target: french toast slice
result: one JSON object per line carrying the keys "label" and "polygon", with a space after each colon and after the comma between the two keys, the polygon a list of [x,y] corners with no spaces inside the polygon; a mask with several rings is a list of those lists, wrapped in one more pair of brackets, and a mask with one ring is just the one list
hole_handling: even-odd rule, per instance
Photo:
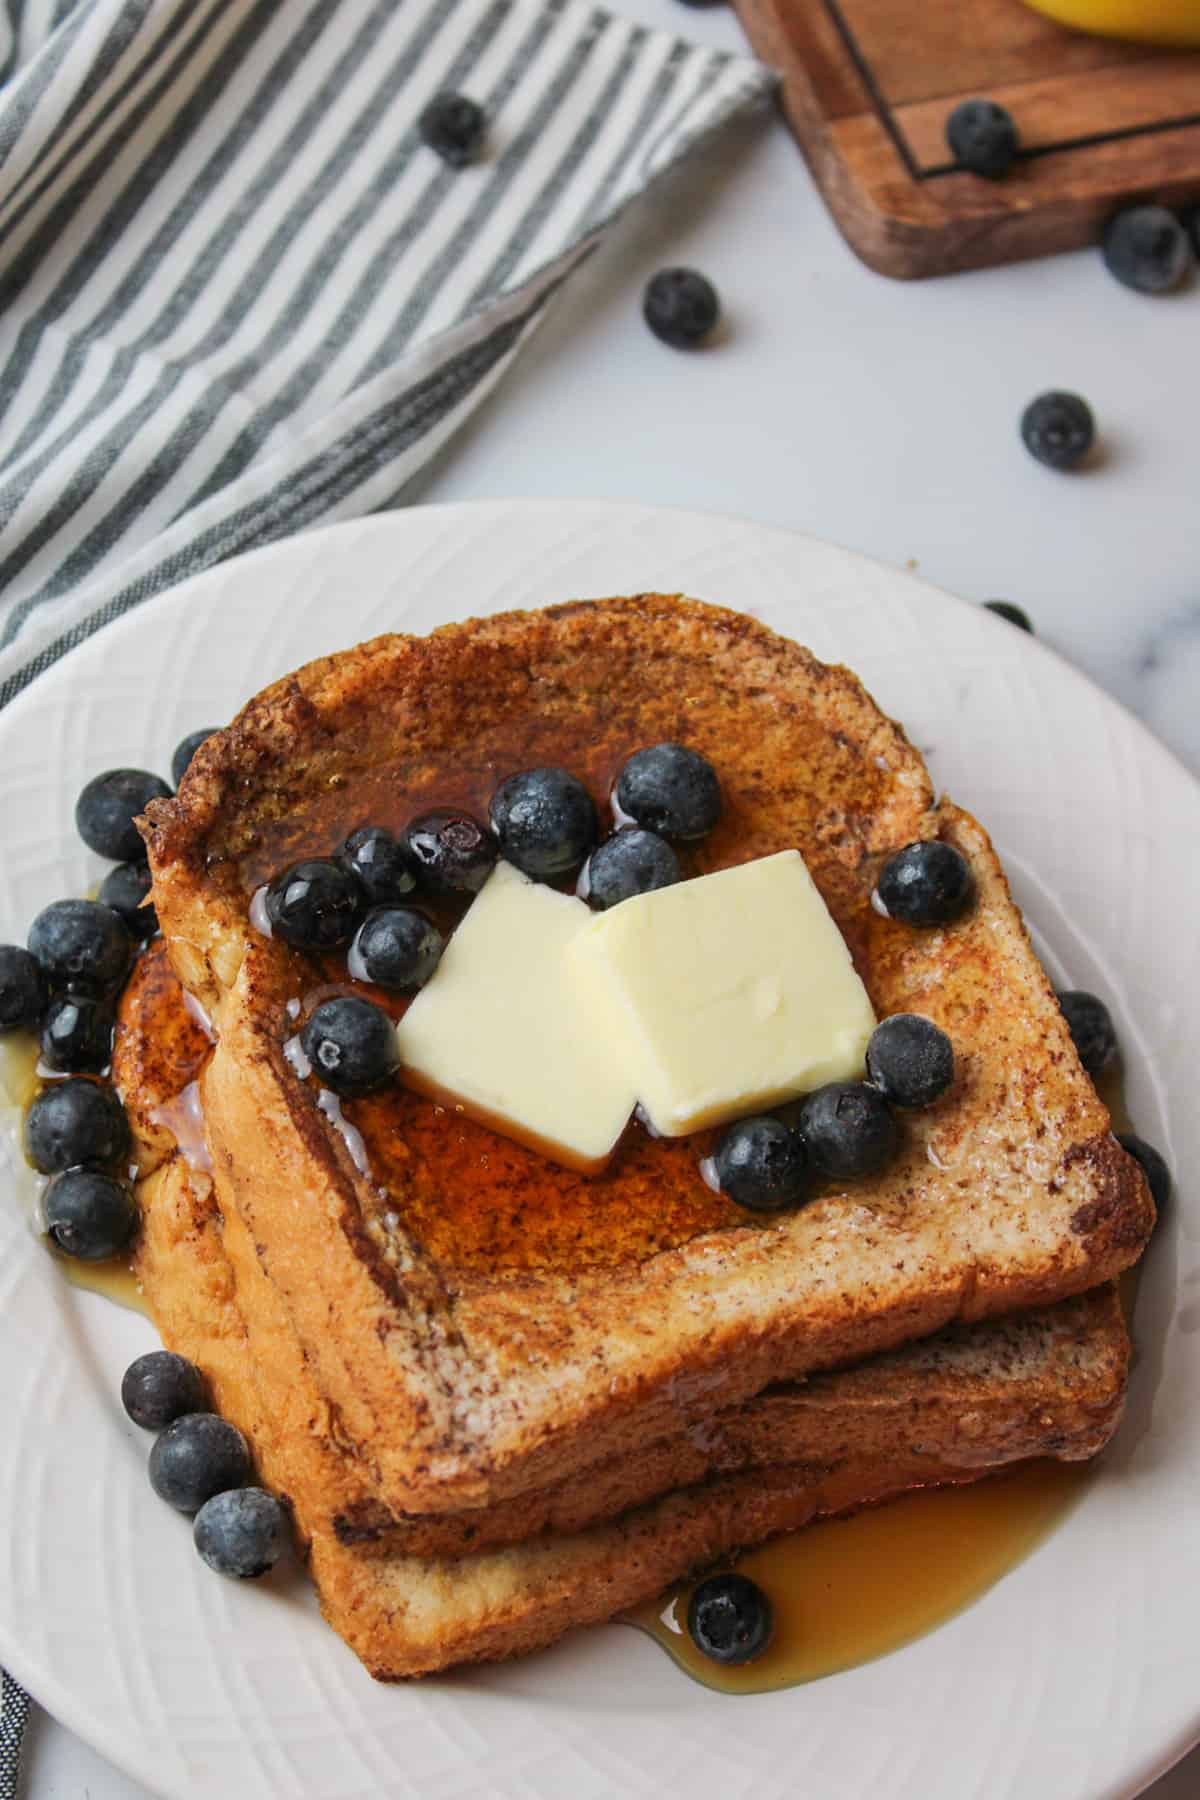
{"label": "french toast slice", "polygon": [[[743,616],[671,597],[645,596],[472,621],[419,639],[388,637],[314,664],[266,690],[199,752],[176,798],[150,807],[147,835],[157,909],[176,971],[213,1020],[218,1042],[200,1084],[220,1209],[242,1229],[302,1348],[338,1441],[352,1446],[385,1509],[397,1515],[472,1509],[546,1489],[593,1465],[646,1448],[782,1379],[861,1358],[941,1329],[1076,1294],[1103,1283],[1137,1258],[1154,1221],[1144,1177],[1114,1141],[981,826],[933,792],[919,755],[854,678]],[[691,864],[694,873],[797,846],[846,940],[878,1014],[915,1009],[937,1020],[954,1039],[960,1078],[943,1102],[906,1120],[904,1152],[885,1174],[764,1223],[702,1187],[695,1144],[654,1141],[633,1129],[603,1176],[548,1179],[543,1159],[404,1092],[343,1107],[371,1155],[366,1175],[283,1054],[300,1008],[337,986],[337,973],[252,929],[248,899],[261,883],[300,855],[327,853],[361,823],[396,825],[434,804],[481,810],[503,775],[542,762],[572,766],[602,803],[618,766],[636,747],[673,737],[707,753],[721,774],[726,814]],[[873,911],[870,898],[882,860],[902,843],[934,835],[958,845],[973,867],[978,902],[954,927],[918,933]]]}

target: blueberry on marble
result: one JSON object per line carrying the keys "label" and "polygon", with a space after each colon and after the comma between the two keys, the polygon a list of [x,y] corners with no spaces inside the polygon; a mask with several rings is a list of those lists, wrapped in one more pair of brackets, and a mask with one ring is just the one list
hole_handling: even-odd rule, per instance
{"label": "blueberry on marble", "polygon": [[676,884],[683,877],[679,858],[670,844],[656,833],[637,827],[630,827],[617,832],[594,849],[580,874],[577,893],[596,910],[605,910],[631,897]]}
{"label": "blueberry on marble", "polygon": [[115,866],[99,885],[97,900],[117,913],[133,937],[139,942],[148,941],[158,930],[157,914],[152,903],[143,904],[150,892],[152,883],[148,867],[144,863],[128,862]]}
{"label": "blueberry on marble", "polygon": [[116,862],[146,859],[146,848],[134,822],[152,800],[171,797],[172,789],[152,772],[128,767],[104,772],[93,778],[80,793],[75,810],[76,827],[85,844],[98,854]]}
{"label": "blueberry on marble", "polygon": [[1118,1044],[1115,1026],[1109,1009],[1099,997],[1084,990],[1066,990],[1058,993],[1057,997],[1081,1064],[1094,1081],[1111,1065],[1117,1054]]}
{"label": "blueberry on marble", "polygon": [[796,1127],[804,1141],[811,1165],[824,1176],[841,1180],[856,1179],[877,1173],[892,1159],[899,1145],[899,1130],[884,1096],[874,1087],[861,1082],[831,1082],[807,1095],[799,1110]]}
{"label": "blueberry on marble", "polygon": [[493,833],[469,813],[437,808],[414,818],[402,832],[399,840],[419,872],[420,883],[432,893],[442,897],[463,899],[471,897],[481,889],[494,868],[498,855],[498,845]]}
{"label": "blueberry on marble", "polygon": [[720,786],[714,766],[700,753],[677,743],[666,742],[633,753],[620,771],[614,792],[615,804],[621,815],[644,828],[678,842],[693,842],[707,835],[715,826],[723,810]]}
{"label": "blueberry on marble", "polygon": [[1124,208],[1115,214],[1106,226],[1102,249],[1106,268],[1124,285],[1142,293],[1160,293],[1170,291],[1181,283],[1193,263],[1192,251],[1184,225],[1174,213],[1159,205],[1139,205]]}
{"label": "blueberry on marble", "polygon": [[122,1379],[121,1398],[126,1413],[134,1423],[145,1429],[159,1431],[186,1414],[207,1411],[209,1404],[206,1385],[200,1370],[183,1356],[163,1349],[142,1354],[129,1365]]}
{"label": "blueberry on marble", "polygon": [[279,1499],[260,1487],[242,1487],[219,1493],[206,1501],[196,1515],[193,1530],[195,1548],[206,1565],[218,1574],[237,1579],[256,1579],[268,1573],[279,1560],[287,1542],[288,1516]]}
{"label": "blueberry on marble", "polygon": [[888,917],[919,927],[931,927],[949,924],[961,916],[971,904],[976,889],[968,860],[953,846],[938,840],[919,840],[894,853],[883,866],[876,889],[875,901]]}
{"label": "blueberry on marble", "polygon": [[720,301],[715,287],[703,274],[691,268],[671,267],[658,271],[646,285],[643,300],[643,317],[654,335],[673,348],[688,349],[697,348],[708,339],[716,326],[720,315]]}
{"label": "blueberry on marble", "polygon": [[481,151],[486,131],[486,116],[482,107],[466,95],[455,92],[443,92],[434,96],[421,112],[417,128],[422,141],[452,167],[463,167],[476,159]]}
{"label": "blueberry on marble", "polygon": [[1159,1151],[1148,1142],[1135,1133],[1118,1134],[1117,1139],[1122,1148],[1140,1164],[1146,1176],[1157,1213],[1161,1217],[1170,1199],[1172,1180],[1169,1167]]}
{"label": "blueberry on marble", "polygon": [[710,1660],[726,1666],[744,1665],[757,1657],[767,1648],[773,1634],[773,1612],[769,1597],[751,1578],[737,1573],[723,1573],[708,1577],[693,1589],[687,1608],[687,1628],[693,1643]]}
{"label": "blueberry on marble", "polygon": [[45,1001],[45,987],[40,966],[28,950],[16,945],[0,945],[0,1034],[18,1030],[32,1031],[38,1028]]}
{"label": "blueberry on marble", "polygon": [[1032,635],[1034,628],[1028,614],[1019,606],[1012,602],[996,599],[984,603],[986,609],[1020,629]]}
{"label": "blueberry on marble", "polygon": [[110,1003],[82,996],[60,995],[50,999],[44,1016],[41,1034],[41,1054],[44,1064],[53,1071],[65,1073],[99,1073],[107,1068],[111,1060],[114,1020]]}
{"label": "blueberry on marble", "polygon": [[567,770],[556,767],[540,767],[516,773],[502,782],[491,799],[490,823],[506,860],[536,879],[552,880],[578,870],[598,835],[596,809],[585,785]]}
{"label": "blueberry on marble", "polygon": [[415,892],[418,884],[418,872],[408,849],[388,830],[380,826],[368,825],[350,834],[337,854],[337,860],[357,879],[372,907],[405,901]]}
{"label": "blueberry on marble", "polygon": [[42,1174],[54,1174],[85,1164],[110,1164],[127,1153],[130,1141],[129,1126],[121,1103],[111,1086],[78,1076],[47,1084],[32,1102],[25,1116],[24,1143],[29,1162]]}
{"label": "blueberry on marble", "polygon": [[931,1020],[920,1014],[898,1013],[883,1020],[874,1030],[865,1053],[868,1078],[890,1104],[906,1108],[927,1107],[939,1099],[952,1086],[955,1070],[953,1045],[949,1036]]}
{"label": "blueberry on marble", "polygon": [[180,741],[173,754],[171,765],[172,777],[177,787],[181,782],[197,750],[219,728],[204,728],[191,733]]}
{"label": "blueberry on marble", "polygon": [[960,102],[948,116],[945,129],[946,141],[957,163],[971,172],[993,180],[1003,176],[1016,160],[1019,148],[1019,136],[1012,115],[1002,106],[983,97]]}
{"label": "blueberry on marble", "polygon": [[422,914],[410,908],[392,906],[373,909],[359,928],[348,953],[348,970],[353,979],[368,982],[389,990],[403,990],[422,987],[435,973],[444,948],[443,938],[435,926]]}
{"label": "blueberry on marble", "polygon": [[321,1083],[339,1095],[352,1096],[366,1093],[386,1082],[398,1070],[400,1059],[393,1023],[381,1008],[364,999],[350,996],[332,999],[317,1006],[300,1033],[303,1051]]}
{"label": "blueberry on marble", "polygon": [[53,1177],[42,1198],[42,1215],[46,1233],[56,1248],[66,1255],[86,1262],[112,1258],[128,1244],[136,1229],[139,1215],[136,1201],[128,1184],[100,1171],[88,1168],[71,1168]]}
{"label": "blueberry on marble", "polygon": [[52,990],[101,998],[117,994],[127,978],[135,952],[135,945],[120,915],[107,905],[84,899],[68,899],[53,903],[37,915],[29,932],[28,947]]}
{"label": "blueberry on marble", "polygon": [[165,1428],[151,1449],[148,1468],[150,1482],[156,1494],[177,1510],[194,1515],[212,1496],[243,1485],[251,1475],[251,1461],[246,1440],[236,1427],[211,1412],[199,1412],[182,1415]]}
{"label": "blueberry on marble", "polygon": [[713,1168],[720,1191],[736,1203],[755,1211],[774,1212],[797,1206],[807,1197],[808,1177],[806,1148],[802,1136],[771,1115],[741,1119],[726,1130],[714,1151]]}
{"label": "blueberry on marble", "polygon": [[293,865],[274,878],[266,890],[265,911],[273,933],[294,947],[304,949],[329,949],[348,943],[353,936],[363,909],[363,892],[354,875],[333,859],[309,859]]}
{"label": "blueberry on marble", "polygon": [[1027,449],[1043,465],[1059,471],[1068,471],[1080,465],[1092,447],[1095,435],[1094,417],[1086,401],[1077,394],[1055,390],[1038,395],[1024,410],[1020,423],[1021,437]]}

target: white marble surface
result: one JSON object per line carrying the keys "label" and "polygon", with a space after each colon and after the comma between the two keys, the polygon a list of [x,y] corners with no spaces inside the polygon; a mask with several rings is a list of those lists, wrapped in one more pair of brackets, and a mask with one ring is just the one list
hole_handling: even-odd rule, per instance
{"label": "white marble surface", "polygon": [[[904,565],[969,598],[1009,597],[1027,607],[1042,637],[1138,712],[1194,771],[1200,773],[1200,451],[1200,283],[1168,299],[1146,300],[1115,285],[1092,252],[909,286],[866,271],[842,244],[782,126],[766,118],[735,132],[629,219],[562,300],[516,370],[431,473],[421,497],[432,501],[511,496],[611,497],[726,511],[806,530]],[[678,261],[701,266],[722,290],[728,321],[719,346],[690,357],[659,346],[639,320],[640,287],[657,266]],[[1105,448],[1096,468],[1070,477],[1039,468],[1020,447],[1016,422],[1026,400],[1051,385],[1078,389],[1093,403]],[[32,1726],[24,1785],[29,1800],[139,1800],[145,1793],[43,1715]],[[1200,1788],[1200,1751],[1153,1788],[1146,1800],[1193,1800]],[[732,16],[716,11],[678,14],[685,30],[732,48],[740,41]],[[667,0],[623,0],[625,11],[660,24]]]}

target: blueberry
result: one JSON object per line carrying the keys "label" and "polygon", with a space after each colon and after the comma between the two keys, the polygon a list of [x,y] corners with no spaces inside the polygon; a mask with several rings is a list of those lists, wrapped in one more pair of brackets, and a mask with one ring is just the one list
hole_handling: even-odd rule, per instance
{"label": "blueberry", "polygon": [[932,1104],[948,1090],[954,1079],[954,1052],[950,1037],[928,1018],[918,1014],[900,1013],[888,1017],[877,1026],[868,1043],[866,1061],[869,1080],[891,1104],[902,1107],[924,1107]]}
{"label": "blueberry", "polygon": [[713,1575],[697,1585],[690,1596],[687,1613],[688,1632],[695,1646],[711,1660],[726,1665],[740,1665],[750,1662],[767,1648],[773,1632],[773,1611],[768,1597],[758,1585],[747,1577],[736,1573]]}
{"label": "blueberry", "polygon": [[173,754],[171,764],[172,777],[177,787],[180,784],[197,750],[219,728],[204,728],[193,732],[181,740]]}
{"label": "blueberry", "polygon": [[127,1369],[121,1383],[121,1400],[127,1414],[134,1423],[145,1429],[158,1431],[185,1414],[203,1412],[209,1405],[205,1381],[199,1369],[184,1357],[164,1349],[141,1354]]}
{"label": "blueberry", "polygon": [[353,979],[369,982],[389,990],[400,990],[423,986],[434,975],[444,947],[442,936],[433,924],[420,913],[404,907],[380,907],[370,912],[355,936],[348,955],[348,970]]}
{"label": "blueberry", "polygon": [[595,909],[604,910],[634,896],[676,884],[683,877],[679,860],[670,844],[655,833],[635,826],[619,831],[593,850],[580,876],[577,891]]}
{"label": "blueberry", "polygon": [[110,1004],[83,996],[64,995],[52,998],[45,1013],[41,1036],[42,1061],[51,1069],[60,1072],[102,1072],[111,1062],[114,1020]]}
{"label": "blueberry", "polygon": [[1023,442],[1034,458],[1046,466],[1062,471],[1073,469],[1083,461],[1094,442],[1095,430],[1093,415],[1086,401],[1076,394],[1060,391],[1050,391],[1040,395],[1030,402],[1021,416],[1020,429]]}
{"label": "blueberry", "polygon": [[37,1095],[26,1113],[24,1129],[25,1151],[31,1163],[40,1173],[53,1174],[84,1164],[110,1164],[125,1154],[129,1146],[129,1128],[121,1102],[111,1087],[80,1077],[50,1083]]}
{"label": "blueberry", "polygon": [[138,1208],[130,1186],[108,1175],[89,1168],[72,1168],[53,1177],[42,1199],[42,1214],[48,1237],[62,1253],[85,1262],[111,1258],[128,1244],[138,1224]]}
{"label": "blueberry", "polygon": [[45,998],[43,976],[37,961],[27,950],[15,945],[0,945],[0,1034],[19,1029],[29,1031],[35,1030],[40,1022]]}
{"label": "blueberry", "polygon": [[144,864],[129,862],[115,866],[100,884],[97,896],[98,902],[109,907],[120,916],[129,932],[140,942],[146,942],[159,928],[154,904],[141,904],[152,888],[149,868]]}
{"label": "blueberry", "polygon": [[676,743],[663,743],[632,754],[619,773],[615,790],[615,803],[621,814],[640,826],[676,841],[689,842],[703,837],[715,827],[722,809],[720,784],[713,766],[703,755]]}
{"label": "blueberry", "polygon": [[148,1468],[150,1482],[156,1494],[180,1512],[195,1513],[213,1496],[244,1484],[252,1474],[248,1444],[240,1431],[211,1411],[182,1415],[166,1427],[151,1449]]}
{"label": "blueberry", "polygon": [[460,898],[474,895],[482,888],[495,865],[499,848],[491,831],[467,813],[444,810],[435,810],[418,816],[403,829],[400,841],[419,870],[422,884],[435,894]]}
{"label": "blueberry", "polygon": [[146,859],[146,848],[133,820],[143,812],[151,800],[170,797],[172,790],[157,776],[147,771],[127,768],[108,771],[94,778],[82,790],[75,807],[75,825],[85,844],[100,855],[117,862]]}
{"label": "blueberry", "polygon": [[404,901],[413,894],[417,886],[417,870],[407,849],[385,828],[367,825],[349,836],[337,854],[337,859],[359,882],[371,906],[379,906]]}
{"label": "blueberry", "polygon": [[244,1487],[221,1492],[206,1501],[195,1517],[193,1532],[195,1549],[209,1568],[219,1574],[238,1579],[255,1579],[269,1572],[280,1558],[287,1540],[288,1517],[279,1500],[262,1488]]}
{"label": "blueberry", "polygon": [[1108,270],[1126,286],[1144,293],[1160,293],[1178,287],[1192,264],[1192,253],[1185,227],[1172,212],[1159,205],[1140,205],[1121,209],[1109,222],[1103,238],[1103,257]]}
{"label": "blueberry", "polygon": [[1170,1171],[1165,1160],[1159,1152],[1145,1140],[1135,1134],[1118,1134],[1117,1140],[1123,1149],[1140,1164],[1146,1176],[1157,1213],[1161,1216],[1170,1198],[1172,1184]]}
{"label": "blueberry", "polygon": [[363,895],[356,878],[337,862],[327,859],[311,859],[295,864],[273,879],[267,890],[265,906],[272,932],[294,947],[304,949],[330,949],[350,942],[362,913]]}
{"label": "blueberry", "polygon": [[800,1109],[797,1127],[805,1142],[811,1164],[824,1175],[837,1179],[852,1179],[876,1173],[890,1161],[899,1145],[899,1130],[885,1100],[875,1088],[859,1082],[832,1082],[807,1095]]}
{"label": "blueberry", "polygon": [[490,824],[507,859],[530,876],[550,880],[578,870],[598,835],[596,811],[588,789],[574,776],[562,768],[542,767],[516,773],[499,785],[491,801]]}
{"label": "blueberry", "polygon": [[991,600],[984,603],[985,608],[1022,630],[1033,635],[1033,625],[1027,613],[1019,605],[1003,600]]}
{"label": "blueberry", "polygon": [[418,129],[422,141],[452,167],[462,167],[476,159],[482,147],[486,128],[486,119],[482,106],[465,95],[453,92],[443,92],[435,96],[425,107],[419,116]]}
{"label": "blueberry", "polygon": [[959,103],[948,116],[945,129],[946,141],[958,164],[973,173],[993,179],[1005,174],[1017,157],[1019,145],[1018,131],[1011,114],[1003,107],[987,99],[972,99]]}
{"label": "blueberry", "polygon": [[770,1116],[746,1118],[732,1125],[720,1139],[712,1162],[720,1190],[738,1204],[756,1211],[773,1212],[796,1206],[807,1197],[807,1159],[803,1138],[780,1121]]}
{"label": "blueberry", "polygon": [[887,916],[915,926],[941,926],[956,920],[974,900],[974,880],[968,861],[955,847],[937,840],[922,840],[911,844],[894,853],[882,867],[875,895]]}
{"label": "blueberry", "polygon": [[114,994],[125,984],[135,953],[134,943],[120,916],[109,906],[83,899],[69,899],[53,903],[37,915],[29,932],[28,948],[53,989],[100,998]]}
{"label": "blueberry", "polygon": [[1195,257],[1200,258],[1200,206],[1190,211],[1184,216],[1183,223],[1189,237]]}
{"label": "blueberry", "polygon": [[392,1022],[380,1007],[358,997],[341,997],[319,1004],[306,1023],[301,1034],[302,1050],[322,1083],[336,1093],[350,1096],[365,1093],[387,1081],[399,1067],[399,1051]]}
{"label": "blueberry", "polygon": [[693,269],[674,267],[661,270],[652,277],[644,290],[643,313],[646,324],[660,340],[675,348],[696,348],[707,339],[717,324],[720,313],[720,303],[716,289],[706,277]]}
{"label": "blueberry", "polygon": [[1085,1071],[1095,1081],[1115,1059],[1118,1047],[1115,1026],[1107,1006],[1096,995],[1080,990],[1058,992],[1057,997],[1077,1053]]}

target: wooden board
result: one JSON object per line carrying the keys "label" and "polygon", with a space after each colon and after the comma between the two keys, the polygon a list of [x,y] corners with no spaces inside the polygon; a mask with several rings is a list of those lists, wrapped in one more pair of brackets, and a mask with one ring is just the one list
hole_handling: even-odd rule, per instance
{"label": "wooden board", "polygon": [[[784,109],[835,219],[853,248],[871,267],[889,275],[910,278],[1015,260],[1095,242],[1109,213],[1129,199],[1153,198],[1175,207],[1200,200],[1200,52],[1162,50],[1069,32],[1013,0],[734,0],[756,53],[782,72]],[[954,167],[944,138],[945,119],[960,99],[989,97],[1010,109],[1022,139],[1022,157],[1005,178],[993,182]]]}

